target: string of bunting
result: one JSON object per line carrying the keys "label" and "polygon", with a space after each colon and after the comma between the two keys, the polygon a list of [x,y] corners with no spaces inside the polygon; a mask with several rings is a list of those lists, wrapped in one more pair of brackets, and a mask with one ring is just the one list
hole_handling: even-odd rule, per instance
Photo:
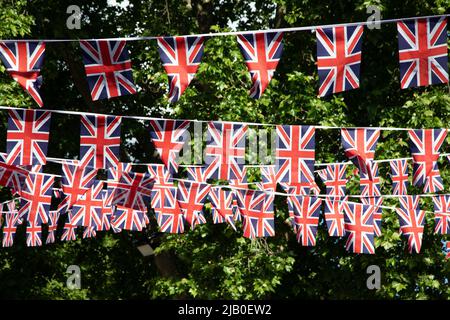
{"label": "string of bunting", "polygon": [[[350,252],[374,254],[374,237],[381,235],[382,209],[393,209],[397,214],[401,225],[400,233],[408,239],[409,252],[420,252],[425,221],[425,211],[420,208],[419,201],[421,197],[433,197],[436,234],[450,234],[450,194],[437,194],[445,189],[437,163],[440,156],[440,149],[447,135],[448,129],[408,129],[408,134],[413,164],[412,184],[423,188],[425,195],[408,195],[409,174],[407,158],[390,159],[392,195],[382,195],[375,152],[381,128],[340,128],[342,145],[346,156],[357,168],[360,176],[360,195],[346,195],[347,163],[328,164],[324,170],[314,171],[316,126],[302,125],[276,125],[275,165],[260,166],[261,181],[254,183],[255,189],[249,188],[245,164],[245,143],[249,125],[244,123],[208,121],[204,165],[184,167],[187,178],[181,178],[179,167],[179,154],[186,141],[182,138],[189,130],[191,121],[141,117],[131,117],[149,122],[149,139],[160,156],[162,164],[147,164],[147,172],[134,172],[132,163],[122,163],[119,158],[121,123],[122,116],[42,109],[38,110],[2,107],[9,110],[6,150],[6,154],[0,154],[0,185],[11,189],[14,199],[6,203],[8,210],[4,212],[3,247],[12,246],[17,226],[26,221],[27,245],[32,246],[42,245],[42,225],[48,225],[47,243],[55,242],[58,231],[58,220],[66,219],[60,240],[74,240],[78,226],[84,228],[83,237],[94,237],[98,231],[111,230],[116,233],[124,230],[141,231],[149,224],[148,209],[154,213],[160,232],[183,233],[187,224],[191,229],[206,222],[205,203],[210,202],[213,223],[226,223],[237,231],[237,222],[241,220],[244,237],[253,238],[274,236],[274,202],[276,194],[286,196],[290,222],[300,245],[314,246],[322,207],[329,236],[347,237],[346,247]],[[80,114],[80,160],[47,158],[51,113]],[[60,182],[54,179],[58,176],[41,172],[48,161],[61,162],[62,171]],[[383,198],[398,197],[400,207],[383,206]],[[318,174],[325,187],[326,194],[320,194],[320,188],[315,181],[314,173]],[[107,181],[97,179],[97,170],[107,170]],[[212,185],[213,180],[229,182],[228,184]],[[52,198],[58,198],[56,209],[52,209]],[[285,193],[276,192],[279,185]],[[348,201],[357,197],[361,202]]]}
{"label": "string of bunting", "polygon": [[[317,47],[318,96],[323,97],[331,94],[359,88],[364,27],[374,22],[357,22],[351,23],[264,30],[213,33],[181,36],[141,37],[126,37],[98,39],[80,39],[0,40],[0,57],[9,73],[32,97],[40,108],[44,103],[40,90],[43,81],[40,71],[44,62],[46,44],[57,42],[79,42],[88,83],[92,100],[108,99],[137,93],[132,73],[132,64],[126,42],[142,40],[156,40],[161,61],[169,79],[168,101],[177,102],[194,77],[203,57],[205,41],[209,38],[219,36],[237,36],[237,42],[251,76],[252,86],[249,92],[250,96],[257,99],[262,96],[274,74],[283,52],[283,34],[287,32],[308,31],[315,31]],[[398,32],[398,52],[400,68],[400,85],[402,89],[421,86],[448,83],[447,18],[450,14],[382,20],[375,22],[381,24],[396,23]]]}

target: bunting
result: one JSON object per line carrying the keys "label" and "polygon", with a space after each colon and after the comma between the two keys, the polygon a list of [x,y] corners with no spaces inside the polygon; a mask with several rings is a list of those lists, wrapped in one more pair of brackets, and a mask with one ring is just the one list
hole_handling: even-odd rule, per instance
{"label": "bunting", "polygon": [[242,34],[237,37],[239,49],[240,49],[242,53],[251,76],[252,86],[249,93],[252,98],[259,99],[267,87],[275,72],[277,66],[282,54],[283,48],[282,37],[283,39],[283,33],[279,32],[264,32],[258,33]]}
{"label": "bunting", "polygon": [[391,170],[391,177],[393,189],[392,194],[395,195],[406,195],[408,186],[408,165],[406,159],[399,159],[395,160],[389,161]]}
{"label": "bunting", "polygon": [[300,243],[304,246],[316,246],[316,238],[322,201],[321,199],[315,197],[303,196],[296,196],[292,195],[288,197],[288,210],[293,219],[294,230],[296,231],[298,244]]}
{"label": "bunting", "polygon": [[440,195],[432,198],[434,205],[435,228],[434,231],[435,234],[450,234],[450,196],[446,195]]}
{"label": "bunting", "polygon": [[40,88],[42,84],[42,77],[40,74],[40,70],[42,67],[45,54],[45,43],[37,41],[14,41],[12,42],[0,42],[0,58],[3,62],[8,72],[14,80],[18,82],[22,88],[28,92],[38,105],[39,107],[43,107],[43,101],[40,92]]}
{"label": "bunting", "polygon": [[421,249],[422,240],[424,229],[425,212],[419,208],[419,196],[405,196],[399,198],[400,204],[400,208],[395,208],[399,218],[400,224],[400,233],[408,238],[408,247],[409,253],[419,253]]}
{"label": "bunting", "polygon": [[345,230],[348,235],[346,243],[346,250],[356,253],[371,254],[375,254],[374,240],[373,208],[374,207],[357,203],[343,202],[343,206],[345,223]]}

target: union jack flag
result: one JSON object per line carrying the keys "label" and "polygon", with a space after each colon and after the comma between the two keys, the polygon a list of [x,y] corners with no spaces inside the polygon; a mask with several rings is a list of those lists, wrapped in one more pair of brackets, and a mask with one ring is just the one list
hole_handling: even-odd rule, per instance
{"label": "union jack flag", "polygon": [[11,188],[12,195],[13,194],[19,193],[23,185],[28,174],[27,170],[15,165],[8,165],[6,162],[7,155],[3,153],[0,153],[0,186]]}
{"label": "union jack flag", "polygon": [[331,94],[349,90],[359,88],[359,82],[361,59],[362,40],[363,32],[363,26],[338,26],[330,28],[319,28],[316,30],[317,42],[317,61],[319,80],[319,96],[325,96]]}
{"label": "union jack flag", "polygon": [[343,208],[343,202],[346,202],[348,199],[348,195],[342,198],[328,197],[325,200],[325,206],[324,213],[328,231],[329,236],[336,237],[343,237],[345,234],[345,220]]}
{"label": "union jack flag", "polygon": [[316,197],[290,195],[288,198],[288,210],[291,216],[293,216],[293,225],[294,223],[298,243],[300,243],[304,246],[316,246],[316,238],[321,208],[322,200]]}
{"label": "union jack flag", "polygon": [[183,214],[184,220],[188,222],[192,230],[194,229],[196,225],[206,223],[206,220],[203,214],[203,207],[211,188],[211,185],[203,183],[183,181],[180,181],[178,185],[177,196],[177,200]]}
{"label": "union jack flag", "polygon": [[162,161],[171,174],[178,172],[178,162],[179,154],[188,138],[190,123],[189,121],[173,120],[150,120],[150,135],[152,143],[160,156]]}
{"label": "union jack flag", "polygon": [[63,212],[72,208],[72,207],[79,199],[82,196],[90,189],[94,182],[97,172],[97,170],[91,167],[85,167],[81,166],[77,163],[68,163],[66,162],[62,164],[62,178],[61,183],[62,191],[65,196],[64,198],[58,206],[58,211]]}
{"label": "union jack flag", "polygon": [[444,16],[439,18],[429,18],[404,21],[397,22],[399,51],[401,89],[407,88],[448,82],[448,64],[447,41],[447,21]]}
{"label": "union jack flag", "polygon": [[318,172],[320,176],[326,187],[326,194],[331,195],[345,196],[347,179],[346,180],[346,176],[347,164],[328,164],[324,170],[325,171]]}
{"label": "union jack flag", "polygon": [[135,209],[135,210],[146,211],[151,198],[151,193],[155,180],[151,175],[145,173],[127,172],[123,172],[118,182],[108,182],[108,187],[114,188],[114,192],[112,198],[112,204]]}
{"label": "union jack flag", "polygon": [[181,96],[188,86],[191,81],[194,77],[200,64],[204,50],[204,37],[187,36],[181,37],[161,37],[157,39],[158,45],[158,50],[164,67],[169,77],[169,102],[175,102],[179,100]]}
{"label": "union jack flag", "polygon": [[289,192],[297,195],[304,194],[308,194],[312,182],[314,182],[315,143],[315,128],[312,126],[284,126],[278,125],[276,128],[277,137],[276,144],[276,164],[277,180],[283,188]]}
{"label": "union jack flag", "polygon": [[45,164],[48,145],[51,113],[47,111],[29,110],[20,110],[14,109],[9,111],[7,138],[7,164],[24,166],[26,165]]}
{"label": "union jack flag", "polygon": [[223,180],[242,179],[244,175],[243,168],[245,161],[245,151],[246,137],[248,126],[241,124],[236,124],[220,122],[208,122],[208,129],[205,156],[205,163],[211,172],[210,178]]}
{"label": "union jack flag", "polygon": [[177,199],[177,188],[173,186],[159,189],[160,190],[155,189],[156,184],[152,193],[152,197],[151,206],[154,210],[156,219],[161,232],[174,233],[184,233],[184,217],[178,202]]}
{"label": "union jack flag", "polygon": [[70,213],[70,220],[73,225],[88,227],[100,227],[102,223],[101,220],[101,215],[104,204],[102,195],[103,181],[95,181],[93,185],[88,190],[85,194],[79,197],[74,204]]}
{"label": "union jack flag", "polygon": [[439,150],[445,140],[447,133],[447,129],[422,129],[418,130],[409,130],[410,148],[413,159],[413,186],[419,186],[424,185],[423,192],[436,192],[444,189],[443,183],[437,163],[440,155]]}
{"label": "union jack flag", "polygon": [[238,199],[239,195],[238,191],[240,190],[238,189],[249,189],[249,184],[247,178],[247,168],[243,166],[243,173],[241,177],[236,179],[231,179],[228,181],[230,186],[232,187],[233,199],[234,217],[234,221],[241,221],[242,219],[242,213],[239,207],[237,199]]}
{"label": "union jack flag", "polygon": [[92,100],[96,100],[132,94],[136,93],[136,89],[133,80],[131,62],[126,45],[126,41],[117,41],[95,40],[93,41],[81,41],[80,44],[83,54],[83,60],[88,83],[91,94]]}
{"label": "union jack flag", "polygon": [[404,196],[399,198],[400,204],[400,208],[395,208],[396,211],[399,217],[400,225],[400,234],[407,236],[408,240],[408,245],[409,253],[415,252],[418,253],[420,252],[422,242],[424,227],[425,211],[419,209],[419,196]]}
{"label": "union jack flag", "polygon": [[259,237],[267,237],[275,235],[274,224],[274,220],[273,201],[265,192],[256,190],[246,189],[248,190],[239,190],[238,195],[239,195],[238,200],[239,208],[242,210],[243,226],[244,231],[242,236],[252,239]]}
{"label": "union jack flag", "polygon": [[22,220],[21,220],[18,212],[16,211],[12,211],[14,212],[6,212],[4,216],[5,225],[3,227],[3,233],[2,246],[5,247],[11,247],[13,244],[16,231],[18,225],[22,224]]}
{"label": "union jack flag", "polygon": [[382,214],[382,209],[381,207],[383,202],[383,198],[381,197],[369,197],[367,198],[361,198],[361,202],[365,205],[369,205],[373,207],[373,212],[374,232],[374,236],[376,237],[381,236]]}
{"label": "union jack flag", "polygon": [[283,37],[283,33],[277,32],[265,32],[261,33],[242,34],[237,37],[239,47],[242,53],[251,76],[252,82],[252,87],[249,93],[252,98],[259,99],[267,87],[275,71],[282,54],[283,49],[283,45],[282,41]]}
{"label": "union jack flag", "polygon": [[112,167],[108,168],[107,175],[107,179],[110,180],[119,181],[120,178],[122,173],[124,172],[128,172],[132,171],[132,163],[127,163],[119,162],[117,165],[117,167]]}
{"label": "union jack flag", "polygon": [[61,241],[72,241],[76,240],[76,232],[77,226],[71,223],[70,219],[70,215],[68,213],[67,218],[67,219],[64,225],[63,232],[61,236]]}
{"label": "union jack flag", "polygon": [[439,234],[450,234],[450,196],[446,195],[440,195],[433,198],[434,206],[435,224],[435,228],[434,233]]}
{"label": "union jack flag", "polygon": [[233,191],[224,190],[221,188],[211,188],[209,195],[209,199],[212,205],[212,211],[213,223],[217,224],[226,222],[236,231],[234,220]]}
{"label": "union jack flag", "polygon": [[399,159],[397,160],[392,160],[388,163],[390,163],[391,173],[391,177],[393,188],[393,195],[407,195],[408,179],[408,164],[406,159]]}
{"label": "union jack flag", "polygon": [[186,168],[187,178],[188,180],[197,182],[201,182],[206,183],[207,181],[210,177],[212,172],[215,168],[214,167],[204,166],[187,166]]}
{"label": "union jack flag", "polygon": [[343,128],[341,131],[341,139],[345,154],[357,167],[362,175],[369,175],[370,178],[373,159],[374,159],[376,146],[380,135],[380,130],[360,128],[354,129],[349,129]]}
{"label": "union jack flag", "polygon": [[40,227],[40,224],[48,222],[48,213],[50,208],[52,193],[52,189],[54,181],[54,176],[40,173],[29,173],[26,179],[25,184],[20,193],[20,206],[19,213],[20,217],[26,216],[26,219],[31,223],[30,227]]}
{"label": "union jack flag", "polygon": [[141,231],[145,227],[148,222],[148,218],[144,212],[139,210],[133,210],[135,209],[119,206],[117,206],[115,210],[113,215],[113,219],[111,222],[111,226],[117,229],[123,230],[136,231]]}
{"label": "union jack flag", "polygon": [[26,243],[28,247],[42,246],[41,234],[42,232],[42,228],[41,225],[33,221],[28,221],[27,224],[26,232],[27,236]]}
{"label": "union jack flag", "polygon": [[120,140],[121,116],[89,115],[82,115],[80,129],[81,133],[80,138],[80,154],[81,162],[84,166],[88,166],[97,169],[104,169],[110,167],[117,167],[119,162]]}
{"label": "union jack flag", "polygon": [[374,233],[373,212],[374,208],[372,206],[364,205],[359,203],[343,202],[343,206],[345,223],[345,230],[348,235],[346,246],[347,251],[351,251],[355,253],[373,254],[375,253],[374,242]]}
{"label": "union jack flag", "polygon": [[55,236],[58,225],[58,221],[60,216],[60,212],[58,211],[50,211],[48,216],[49,218],[48,233],[46,241],[46,244],[54,243],[55,241]]}
{"label": "union jack flag", "polygon": [[43,64],[45,52],[45,43],[36,41],[16,41],[14,42],[0,42],[0,58],[3,62],[8,72],[21,86],[21,87],[27,91],[41,108],[43,105],[43,101],[40,94],[40,88],[42,84],[42,77],[40,74],[40,70]]}
{"label": "union jack flag", "polygon": [[370,174],[365,174],[361,172],[360,177],[360,187],[361,195],[366,196],[381,196],[380,181],[379,173],[378,168],[378,163],[373,161],[369,170]]}

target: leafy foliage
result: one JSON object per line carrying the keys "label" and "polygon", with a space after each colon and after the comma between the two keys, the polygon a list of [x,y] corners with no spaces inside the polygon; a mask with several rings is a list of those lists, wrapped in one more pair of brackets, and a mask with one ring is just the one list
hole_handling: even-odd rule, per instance
{"label": "leafy foliage", "polygon": [[[422,254],[409,255],[406,250],[406,240],[398,235],[399,223],[394,211],[384,210],[382,236],[376,239],[376,256],[351,255],[344,250],[344,239],[328,238],[324,220],[320,223],[317,247],[305,248],[296,243],[295,236],[286,223],[287,213],[285,198],[277,199],[276,236],[265,240],[249,240],[225,225],[205,224],[183,235],[160,235],[152,218],[152,229],[141,234],[99,234],[97,238],[31,248],[25,247],[24,227],[20,226],[14,247],[0,249],[0,298],[96,299],[129,298],[223,298],[237,299],[267,298],[446,299],[450,297],[449,279],[450,266],[441,252],[441,237],[433,234],[434,223],[432,214],[427,214]],[[167,79],[158,56],[155,43],[151,41],[129,42],[138,94],[106,101],[91,102],[77,43],[48,43],[43,72],[43,92],[46,108],[89,111],[104,113],[176,117],[189,119],[246,121],[267,123],[415,127],[450,127],[450,98],[448,85],[406,90],[399,89],[396,35],[395,25],[389,24],[377,29],[365,31],[361,89],[322,99],[317,98],[317,77],[315,62],[315,36],[307,32],[286,33],[284,52],[274,79],[260,100],[249,99],[250,79],[234,37],[217,37],[208,39],[202,64],[195,79],[177,104],[170,106],[166,99]],[[240,30],[361,21],[367,20],[366,6],[374,4],[381,8],[383,17],[392,18],[449,12],[450,0],[418,1],[407,0],[333,1],[256,0],[251,2],[227,0],[148,1],[138,0],[120,1],[125,6],[109,6],[107,1],[79,0],[83,15],[81,30],[68,30],[65,25],[67,3],[61,0],[3,1],[0,5],[0,38],[90,38],[94,37],[168,35],[225,31],[234,27]],[[126,119],[123,128],[122,161],[158,162],[144,124]],[[55,115],[52,121],[52,132],[49,155],[69,158],[78,156],[79,140],[73,136],[79,129],[78,117]],[[338,130],[318,130],[316,141],[318,162],[331,162],[344,160]],[[34,107],[33,102],[0,66],[0,105]],[[385,131],[377,149],[377,159],[408,156],[407,133]],[[81,267],[82,290],[73,291],[66,288],[66,268],[73,263]],[[377,264],[382,271],[381,289],[373,291],[366,288],[366,267]],[[135,246],[149,238],[157,254],[143,259]],[[381,166],[383,194],[391,192],[387,166]],[[450,167],[444,160],[439,163],[446,187],[450,186]],[[347,187],[351,193],[358,194],[358,181],[356,176]],[[432,211],[432,203],[426,198],[422,208]],[[1,148],[5,149],[5,130],[2,130]],[[58,173],[59,167],[50,165],[46,170]],[[396,200],[386,200],[384,204],[396,206]],[[0,194],[5,201],[9,193],[3,189]],[[3,111],[0,119],[5,125],[6,117]],[[257,180],[257,173],[251,173],[251,180]],[[419,189],[411,187],[410,192],[420,193]],[[448,151],[448,142],[443,151]]]}

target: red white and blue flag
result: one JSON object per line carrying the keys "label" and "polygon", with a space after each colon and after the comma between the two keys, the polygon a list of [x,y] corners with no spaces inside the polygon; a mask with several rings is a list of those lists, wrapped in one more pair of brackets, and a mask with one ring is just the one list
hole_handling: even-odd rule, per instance
{"label": "red white and blue flag", "polygon": [[42,84],[42,77],[40,74],[40,70],[43,64],[45,52],[45,43],[36,41],[15,41],[13,42],[0,42],[0,58],[3,62],[9,74],[20,84],[23,89],[27,91],[40,107],[43,107],[43,102],[40,92],[40,88]]}
{"label": "red white and blue flag", "polygon": [[275,168],[277,175],[277,180],[284,189],[289,193],[299,195],[307,195],[314,180],[315,144],[315,126],[279,125],[276,128],[277,139],[276,140],[276,149]]}
{"label": "red white and blue flag", "polygon": [[374,232],[374,236],[376,237],[381,236],[382,214],[382,208],[383,198],[381,197],[369,197],[367,198],[361,198],[361,202],[365,205],[369,205],[373,207],[373,212]]}
{"label": "red white and blue flag", "polygon": [[20,193],[20,205],[19,214],[21,218],[24,217],[29,221],[33,223],[33,226],[40,226],[43,222],[45,225],[48,221],[48,215],[51,203],[53,183],[54,183],[54,176],[40,173],[29,173],[26,179],[25,184]]}
{"label": "red white and blue flag", "polygon": [[448,60],[447,37],[447,20],[444,16],[434,18],[424,18],[397,22],[400,69],[400,80],[402,89],[411,87],[424,86],[442,83],[448,83]]}
{"label": "red white and blue flag", "polygon": [[347,180],[346,176],[347,164],[330,164],[322,171],[318,173],[326,187],[326,194],[331,195],[341,196],[345,196]]}
{"label": "red white and blue flag", "polygon": [[359,88],[359,84],[362,44],[363,26],[338,26],[329,28],[320,28],[316,29],[317,43],[317,61],[319,80],[319,96],[325,96],[331,94],[349,90]]}
{"label": "red white and blue flag", "polygon": [[210,177],[212,172],[215,168],[214,167],[204,166],[198,166],[192,165],[194,166],[189,166],[185,167],[187,176],[187,179],[191,181],[200,182],[206,183],[207,181]]}
{"label": "red white and blue flag", "polygon": [[262,166],[260,167],[261,177],[261,182],[256,183],[257,186],[260,190],[265,191],[275,192],[277,188],[277,179],[276,175],[275,166],[271,165],[266,165],[268,166]]}
{"label": "red white and blue flag", "polygon": [[283,37],[283,33],[279,32],[257,32],[259,33],[242,34],[237,37],[239,47],[242,53],[251,76],[252,86],[249,93],[252,98],[260,98],[267,87],[274,74],[283,51],[283,45],[282,41]]}
{"label": "red white and blue flag", "polygon": [[406,159],[398,159],[389,161],[391,170],[391,177],[393,189],[392,194],[395,195],[406,195],[408,186],[408,163]]}
{"label": "red white and blue flag", "polygon": [[151,140],[162,161],[171,174],[178,172],[178,160],[180,151],[182,150],[184,145],[189,138],[189,131],[190,123],[189,121],[175,120],[150,120],[150,134]]}
{"label": "red white and blue flag", "polygon": [[288,209],[290,216],[293,216],[293,223],[297,238],[298,243],[300,243],[304,246],[316,246],[316,238],[321,208],[322,200],[316,197],[290,195],[288,198]]}
{"label": "red white and blue flag", "polygon": [[341,139],[345,154],[357,167],[361,175],[365,174],[370,176],[373,159],[374,159],[376,146],[380,135],[380,130],[360,128],[354,129],[349,129],[343,128],[341,131]]}
{"label": "red white and blue flag", "polygon": [[219,122],[208,122],[208,128],[205,155],[205,163],[208,169],[205,170],[211,170],[211,174],[210,178],[223,180],[242,179],[244,175],[243,169],[245,162],[245,153],[246,137],[248,126],[243,124],[239,124]]}
{"label": "red white and blue flag", "polygon": [[343,202],[348,201],[348,196],[342,198],[336,197],[337,198],[331,197],[327,197],[325,200],[325,206],[324,210],[325,220],[327,225],[328,231],[329,236],[336,237],[343,237],[345,234],[345,220],[343,208]]}
{"label": "red white and blue flag", "polygon": [[450,234],[450,195],[440,195],[433,198],[434,206],[435,226],[434,233],[439,234]]}
{"label": "red white and blue flag", "polygon": [[152,189],[156,179],[149,174],[145,173],[127,172],[123,172],[118,182],[108,181],[108,187],[114,189],[112,197],[112,204],[147,212],[147,206],[150,202]]}
{"label": "red white and blue flag", "polygon": [[22,220],[21,220],[18,212],[16,211],[10,211],[5,213],[4,214],[4,220],[5,224],[3,227],[3,233],[2,246],[5,247],[10,247],[13,245],[14,239],[18,225],[22,224]]}
{"label": "red white and blue flag", "polygon": [[60,213],[71,209],[74,204],[86,193],[93,184],[97,174],[97,170],[91,167],[83,167],[78,164],[80,163],[70,163],[66,162],[62,164],[62,173],[61,188],[64,195],[65,196],[61,202],[58,206],[58,210]]}
{"label": "red white and blue flag", "polygon": [[180,181],[178,185],[177,196],[178,203],[184,216],[184,220],[190,225],[192,230],[198,225],[206,223],[206,220],[203,214],[203,208],[211,188],[211,185],[205,183],[201,183],[185,181]]}
{"label": "red white and blue flag", "polygon": [[7,138],[7,164],[25,166],[39,164],[46,164],[46,157],[48,145],[51,115],[49,111],[11,109],[9,112]]}
{"label": "red white and blue flag", "polygon": [[12,194],[19,193],[23,185],[28,174],[27,170],[18,166],[13,165],[9,165],[6,163],[7,159],[7,155],[3,153],[0,153],[0,186],[6,187],[11,189]]}
{"label": "red white and blue flag", "polygon": [[238,201],[239,207],[242,213],[243,225],[244,232],[243,233],[244,237],[252,239],[259,237],[267,237],[275,235],[274,222],[273,199],[269,197],[266,192],[248,189],[246,190],[238,190]]}
{"label": "red white and blue flag", "polygon": [[400,208],[395,208],[399,218],[400,226],[400,234],[405,235],[408,239],[408,247],[409,253],[416,252],[414,253],[419,253],[421,249],[422,240],[423,236],[425,219],[425,211],[421,210],[419,206],[419,196],[404,196],[399,198],[400,204]]}
{"label": "red white and blue flag", "polygon": [[138,210],[134,210],[134,209],[121,206],[117,206],[114,211],[113,218],[111,222],[111,226],[117,230],[141,231],[145,228],[148,223],[148,218],[145,212]]}
{"label": "red white and blue flag", "polygon": [[155,179],[155,183],[154,188],[159,187],[172,187],[174,186],[173,181],[173,177],[167,169],[164,164],[151,164],[147,166],[148,173]]}
{"label": "red white and blue flag", "polygon": [[161,37],[157,39],[158,45],[158,50],[165,70],[169,78],[169,102],[177,102],[192,80],[194,78],[202,59],[204,48],[204,37],[188,36],[180,36],[178,37]]}
{"label": "red white and blue flag", "polygon": [[234,199],[233,191],[227,190],[222,189],[224,188],[211,188],[209,195],[209,199],[211,203],[212,207],[211,212],[212,210],[213,224],[224,223],[228,223],[236,232],[236,227],[234,221],[234,214],[233,197]]}
{"label": "red white and blue flag", "polygon": [[342,202],[343,206],[345,222],[345,230],[348,235],[346,243],[346,250],[356,253],[373,254],[375,253],[374,242],[374,235],[373,212],[374,208],[371,206],[350,202]]}
{"label": "red white and blue flag", "polygon": [[444,241],[444,249],[445,257],[446,259],[450,259],[450,241],[446,241],[445,243]]}
{"label": "red white and blue flag", "polygon": [[102,195],[103,181],[95,181],[85,194],[80,196],[76,201],[71,210],[70,215],[70,220],[73,225],[88,227],[93,227],[97,228],[101,227],[101,216],[104,203]]}
{"label": "red white and blue flag", "polygon": [[97,100],[132,94],[136,93],[136,88],[133,81],[131,62],[126,45],[126,41],[122,40],[118,41],[95,40],[91,41],[80,41],[80,45],[83,55],[83,60],[88,83],[91,94],[92,100]]}
{"label": "red white and blue flag", "polygon": [[48,227],[48,234],[46,240],[46,244],[54,243],[55,241],[55,237],[58,225],[58,221],[60,216],[60,212],[55,210],[56,211],[50,211],[48,216],[49,220]]}
{"label": "red white and blue flag", "polygon": [[444,189],[442,178],[441,178],[437,162],[439,158],[440,154],[439,150],[445,140],[447,133],[447,129],[419,129],[417,130],[409,130],[410,148],[413,159],[413,186],[420,186],[424,185],[423,192],[436,192]]}
{"label": "red white and blue flag", "polygon": [[161,232],[180,234],[178,233],[184,233],[184,216],[182,211],[177,200],[177,187],[168,187],[157,189],[157,185],[155,185],[152,194],[151,207],[153,208],[158,225]]}
{"label": "red white and blue flag", "polygon": [[103,204],[101,211],[101,222],[100,226],[96,228],[96,231],[106,231],[110,230],[111,226],[111,222],[113,213],[113,208],[111,203],[112,201],[112,192],[111,188],[106,190],[102,190],[101,193]]}
{"label": "red white and blue flag", "polygon": [[106,169],[109,167],[117,167],[119,162],[121,118],[120,116],[90,115],[81,115],[80,138],[80,162],[85,166],[89,166],[98,169]]}

